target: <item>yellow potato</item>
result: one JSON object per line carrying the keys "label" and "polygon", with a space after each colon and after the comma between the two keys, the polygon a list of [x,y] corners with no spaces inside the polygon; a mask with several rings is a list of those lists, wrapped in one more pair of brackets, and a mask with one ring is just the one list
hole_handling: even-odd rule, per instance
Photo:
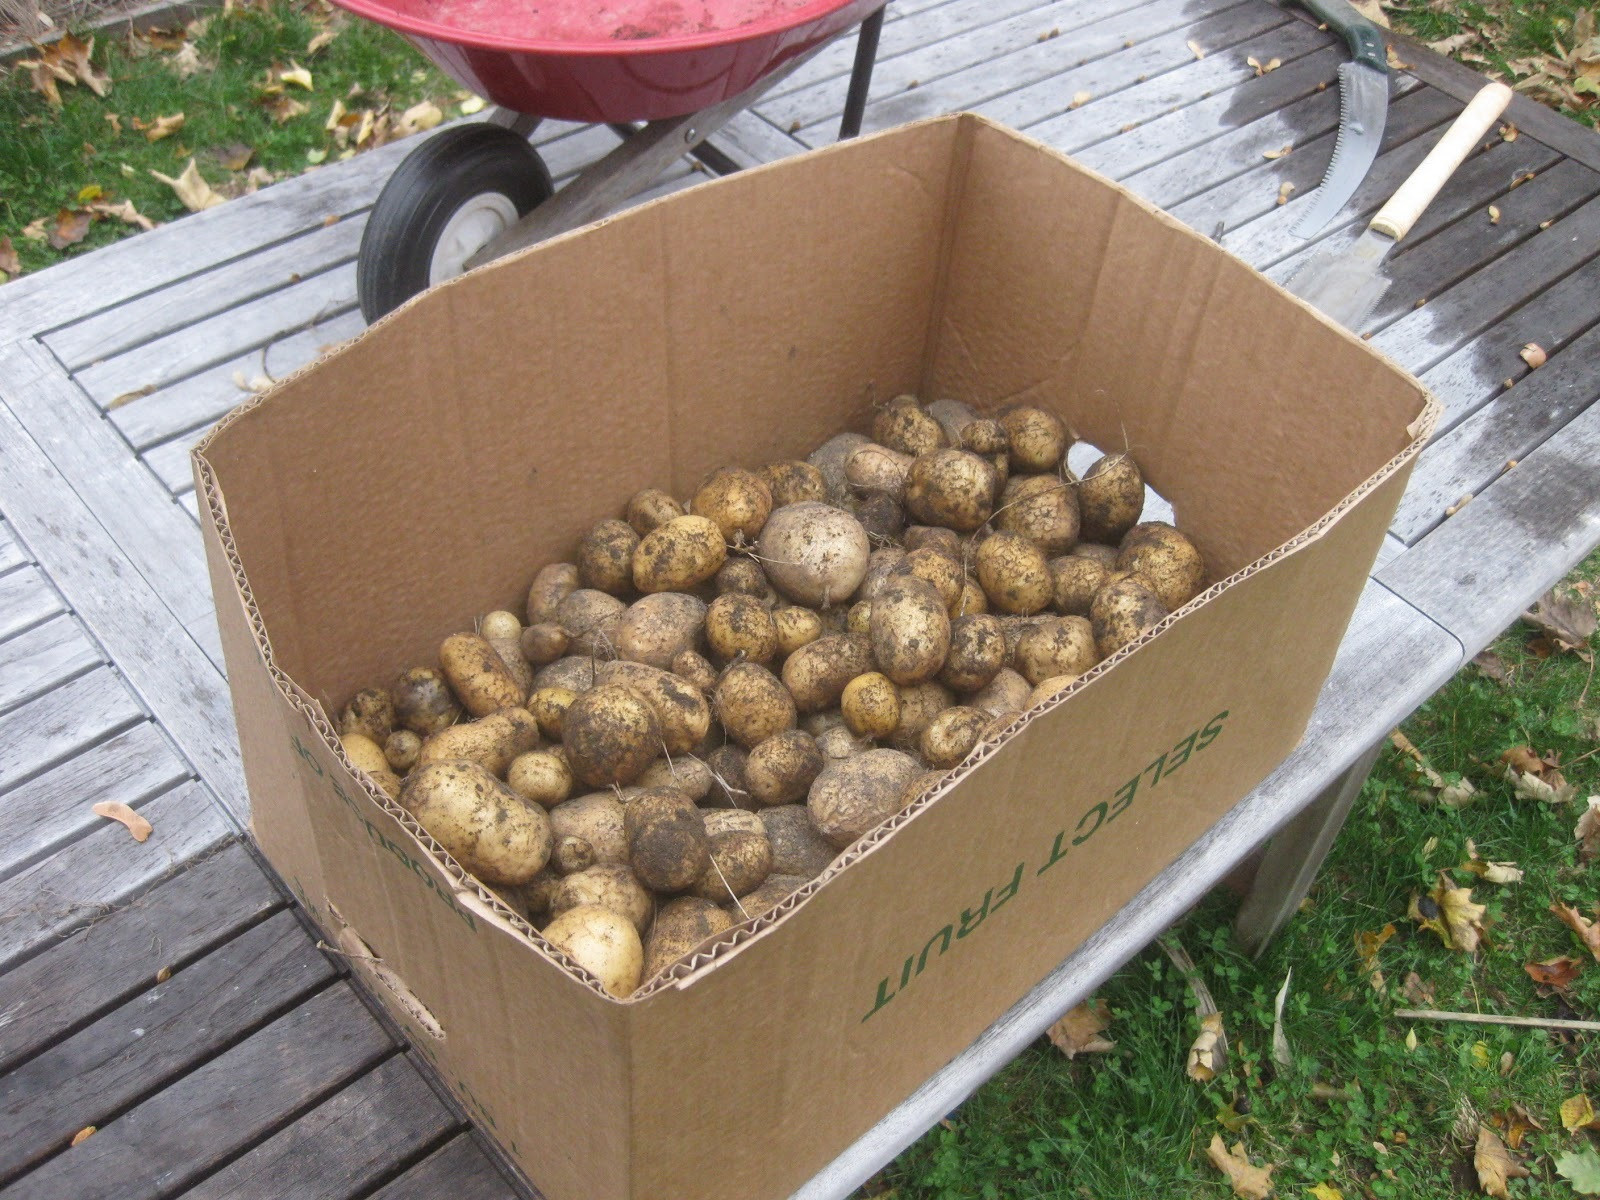
{"label": "yellow potato", "polygon": [[509,787],[520,796],[548,810],[568,799],[573,791],[574,779],[563,752],[552,748],[527,752],[517,756],[507,769],[506,780]]}
{"label": "yellow potato", "polygon": [[353,765],[373,778],[378,787],[393,799],[398,799],[401,785],[400,777],[392,771],[381,747],[369,737],[361,734],[349,733],[341,736],[341,745]]}
{"label": "yellow potato", "polygon": [[923,731],[920,741],[920,746],[924,760],[932,767],[942,769],[953,768],[963,761],[978,744],[991,715],[982,709],[958,706],[944,710]]}
{"label": "yellow potato", "polygon": [[652,705],[631,687],[611,684],[598,686],[578,696],[568,708],[562,722],[562,738],[568,763],[576,778],[592,786],[631,783],[661,751],[662,729]]}
{"label": "yellow potato", "polygon": [[[567,596],[557,608],[556,621],[569,637],[568,656],[582,658],[612,658],[616,656],[617,639],[626,606],[622,600],[606,592],[590,588],[580,588]],[[546,686],[545,668],[535,675],[535,687]]]}
{"label": "yellow potato", "polygon": [[628,854],[625,826],[625,806],[612,791],[587,793],[562,803],[548,811],[553,836],[581,838],[591,846],[598,864],[627,864]]}
{"label": "yellow potato", "polygon": [[794,700],[782,682],[766,668],[754,663],[740,663],[726,670],[712,695],[716,714],[730,738],[748,749],[771,736],[795,725],[796,711]]}
{"label": "yellow potato", "polygon": [[477,762],[497,777],[503,775],[517,755],[535,748],[539,745],[539,727],[533,714],[522,708],[507,708],[477,720],[449,727],[423,740],[414,769],[437,762],[459,759]]}
{"label": "yellow potato", "polygon": [[963,538],[954,529],[936,525],[915,525],[906,530],[902,545],[907,553],[924,549],[933,550],[958,563],[962,561],[964,550]]}
{"label": "yellow potato", "polygon": [[1099,660],[1090,620],[1076,616],[1068,616],[1034,625],[1022,632],[1015,655],[1015,668],[1032,684],[1037,685],[1054,676],[1075,676],[1087,673]]}
{"label": "yellow potato", "polygon": [[766,915],[809,881],[801,876],[770,874],[761,886],[739,898],[737,905],[731,902],[722,907],[737,921],[751,920]]}
{"label": "yellow potato", "polygon": [[833,760],[818,777],[810,791],[806,805],[818,830],[834,847],[845,848],[899,810],[905,785],[918,772],[917,763],[907,755],[895,750],[877,748],[844,760]]}
{"label": "yellow potato", "polygon": [[1175,611],[1203,589],[1205,581],[1205,566],[1199,551],[1186,536],[1169,526],[1153,526],[1138,540],[1125,544],[1118,557],[1117,568],[1129,572],[1158,596],[1167,611]]}
{"label": "yellow potato", "polygon": [[979,582],[993,607],[1003,613],[1027,615],[1041,611],[1054,599],[1053,580],[1046,557],[1034,542],[1018,534],[1001,531],[993,534],[980,543],[976,552],[976,569]]}
{"label": "yellow potato", "polygon": [[1107,658],[1142,635],[1166,617],[1168,611],[1158,596],[1137,579],[1129,578],[1103,587],[1093,601],[1090,618],[1097,649],[1101,658]]}
{"label": "yellow potato", "polygon": [[604,685],[620,685],[630,688],[651,707],[659,725],[661,744],[652,749],[650,760],[663,750],[669,755],[687,754],[700,744],[710,728],[711,714],[706,698],[696,687],[676,675],[639,663],[617,660],[597,667],[597,681]]}
{"label": "yellow potato", "polygon": [[810,735],[797,729],[788,729],[775,734],[751,747],[745,763],[745,785],[754,804],[767,807],[796,802],[803,799],[812,783],[824,766],[823,755]]}
{"label": "yellow potato", "polygon": [[981,587],[970,578],[964,578],[961,591],[956,602],[949,609],[952,618],[974,615],[985,614],[989,609],[988,599]]}
{"label": "yellow potato", "polygon": [[542,931],[544,938],[599,981],[606,992],[619,999],[629,996],[638,988],[643,972],[644,952],[638,932],[628,917],[600,905],[584,904],[567,910],[551,920]]}
{"label": "yellow potato", "polygon": [[728,831],[711,837],[710,863],[691,889],[693,894],[720,904],[728,904],[754,890],[763,883],[771,872],[772,853],[770,844],[764,832]]}
{"label": "yellow potato", "polygon": [[905,510],[915,520],[925,525],[944,527],[953,531],[972,532],[988,520],[994,509],[995,473],[991,464],[979,455],[956,449],[937,449],[916,458],[907,473],[904,497]]}
{"label": "yellow potato", "polygon": [[1032,708],[1053,698],[1077,680],[1077,676],[1067,675],[1062,675],[1044,679],[1036,685],[1030,694],[1028,702],[1028,708]]}
{"label": "yellow potato", "polygon": [[716,523],[725,541],[737,545],[751,542],[758,534],[773,510],[773,497],[765,481],[756,473],[736,467],[724,467],[712,472],[700,486],[690,504],[690,513],[711,519]]}
{"label": "yellow potato", "polygon": [[701,811],[708,837],[714,838],[720,833],[739,831],[753,832],[766,838],[766,831],[757,812],[738,809],[718,809]]}
{"label": "yellow potato", "polygon": [[705,803],[711,806],[724,806],[736,809],[747,809],[754,807],[745,780],[746,749],[731,742],[711,752],[706,759],[706,764],[711,773],[713,782]]}
{"label": "yellow potato", "polygon": [[764,571],[756,561],[743,555],[728,558],[715,576],[715,585],[718,595],[737,593],[753,597],[765,603],[775,602],[776,594]]}
{"label": "yellow potato", "polygon": [[816,467],[823,478],[827,502],[845,508],[854,497],[846,475],[846,463],[856,449],[871,444],[870,439],[860,434],[847,432],[836,435],[820,446],[808,456],[807,463]]}
{"label": "yellow potato", "polygon": [[714,903],[699,897],[683,896],[669,901],[661,905],[645,941],[644,979],[649,981],[690,955],[703,943],[730,928],[734,920]]}
{"label": "yellow potato", "polygon": [[821,469],[809,463],[791,460],[764,465],[760,471],[761,478],[768,486],[774,508],[804,501],[828,501],[826,481]]}
{"label": "yellow potato", "polygon": [[1020,406],[1002,414],[1001,423],[1007,434],[1010,463],[1013,470],[1020,472],[1054,472],[1059,468],[1073,440],[1065,425],[1055,414],[1039,408]]}
{"label": "yellow potato", "polygon": [[721,530],[715,522],[705,516],[689,515],[669,521],[644,537],[635,551],[632,560],[634,586],[641,592],[685,591],[713,577],[726,560],[726,547]]}
{"label": "yellow potato", "polygon": [[872,644],[869,635],[853,634],[830,634],[805,645],[788,657],[782,666],[782,682],[792,697],[794,706],[800,712],[810,713],[837,707],[845,687],[851,679],[873,669]]}
{"label": "yellow potato", "polygon": [[859,601],[871,599],[906,556],[906,550],[896,546],[881,546],[871,552],[869,557],[867,569],[859,586],[854,594],[854,598]]}
{"label": "yellow potato", "polygon": [[1053,608],[1062,615],[1087,616],[1094,595],[1107,581],[1108,570],[1105,564],[1095,557],[1072,554],[1055,558],[1050,564],[1053,587]]}
{"label": "yellow potato", "polygon": [[592,845],[586,840],[570,836],[557,838],[549,863],[558,874],[564,876],[583,871],[593,866],[596,860]]}
{"label": "yellow potato", "polygon": [[630,605],[622,614],[616,629],[616,656],[664,670],[669,668],[679,653],[696,649],[703,636],[707,612],[707,605],[697,597],[677,592],[662,592],[646,596]]}
{"label": "yellow potato", "polygon": [[570,644],[570,638],[565,629],[553,622],[545,622],[525,627],[520,638],[520,647],[524,658],[535,668],[542,667],[566,655]]}
{"label": "yellow potato", "polygon": [[685,650],[675,657],[672,663],[672,672],[701,691],[705,695],[709,696],[714,690],[719,678],[716,670],[702,655],[692,650]]}
{"label": "yellow potato", "polygon": [[1087,540],[1098,543],[1117,543],[1137,522],[1145,503],[1144,479],[1137,463],[1129,453],[1114,453],[1103,456],[1090,467],[1078,484],[1077,496],[1082,518],[1082,536]]}
{"label": "yellow potato", "polygon": [[341,734],[357,734],[365,736],[380,746],[386,742],[396,723],[396,712],[393,700],[386,688],[365,688],[355,694],[340,712],[338,728]]}
{"label": "yellow potato", "polygon": [[976,692],[987,686],[1005,664],[1006,648],[1003,627],[999,619],[988,613],[957,617],[951,624],[950,647],[938,677],[939,682],[957,692],[965,693]]}
{"label": "yellow potato", "polygon": [[1003,490],[1000,506],[995,510],[994,523],[997,528],[1024,536],[1033,541],[1046,556],[1065,555],[1078,540],[1080,520],[1077,498],[1071,485],[1057,475],[1014,475]]}
{"label": "yellow potato", "polygon": [[391,769],[402,775],[414,766],[421,749],[422,740],[416,733],[408,729],[400,729],[392,732],[386,740],[383,747],[384,756]]}
{"label": "yellow potato", "polygon": [[575,564],[565,562],[547,565],[539,571],[530,587],[526,603],[527,624],[532,625],[555,621],[558,607],[564,599],[579,587],[579,573]]}
{"label": "yellow potato", "polygon": [[845,476],[857,497],[883,493],[898,502],[903,500],[907,477],[914,457],[875,443],[869,443],[854,451],[845,464]]}
{"label": "yellow potato", "polygon": [[579,694],[576,690],[561,686],[554,685],[536,689],[530,697],[527,709],[534,717],[541,733],[553,741],[561,741],[562,728],[566,712]]}
{"label": "yellow potato", "polygon": [[669,494],[659,489],[647,488],[638,492],[629,500],[625,515],[626,521],[638,536],[642,538],[669,521],[685,515],[685,511],[681,504]]}
{"label": "yellow potato", "polygon": [[528,694],[517,683],[494,648],[483,638],[475,634],[459,633],[444,639],[439,652],[441,668],[452,689],[468,712],[479,718],[502,708],[521,706]]}
{"label": "yellow potato", "polygon": [[547,903],[548,911],[555,916],[581,905],[592,904],[611,910],[626,918],[641,935],[647,930],[655,910],[654,900],[627,865],[612,863],[599,863],[558,880],[551,888]]}
{"label": "yellow potato", "polygon": [[845,686],[840,702],[844,721],[850,732],[858,737],[871,738],[884,738],[890,735],[899,724],[900,714],[899,693],[893,682],[881,672],[868,672],[853,679]]}
{"label": "yellow potato", "polygon": [[634,552],[640,542],[640,537],[626,521],[611,519],[597,523],[579,542],[576,558],[581,586],[620,596],[632,592],[632,561]]}
{"label": "yellow potato", "polygon": [[417,821],[461,866],[489,885],[516,885],[528,882],[547,864],[553,845],[551,824],[543,809],[520,798],[478,763],[457,760],[433,763],[418,768],[406,779],[399,801]]}
{"label": "yellow potato", "polygon": [[919,752],[921,735],[939,713],[952,706],[955,698],[948,689],[935,680],[899,689],[901,715],[899,724],[887,740],[893,748],[909,753]]}
{"label": "yellow potato", "polygon": [[823,635],[823,625],[821,619],[811,610],[795,606],[779,607],[772,614],[778,641],[778,654],[785,658]]}
{"label": "yellow potato", "polygon": [[705,625],[706,640],[713,654],[725,662],[743,661],[765,664],[772,660],[778,649],[778,632],[771,613],[760,601],[751,596],[739,593],[727,593],[712,602],[706,614]]}
{"label": "yellow potato", "polygon": [[1089,558],[1099,563],[1109,571],[1115,567],[1119,551],[1118,547],[1085,541],[1078,544],[1071,552],[1071,556]]}
{"label": "yellow potato", "polygon": [[891,580],[871,603],[870,635],[873,658],[882,673],[899,686],[909,686],[927,681],[938,674],[943,665],[950,646],[951,626],[947,609],[938,591],[930,584],[910,575]]}
{"label": "yellow potato", "polygon": [[713,785],[713,777],[708,764],[690,755],[680,755],[671,759],[661,758],[652,763],[635,781],[636,785],[644,788],[669,787],[676,788],[698,803],[707,796]]}
{"label": "yellow potato", "polygon": [[829,866],[837,852],[833,845],[821,834],[805,804],[793,804],[764,809],[757,814],[772,846],[774,874],[798,876],[807,880],[814,878]]}
{"label": "yellow potato", "polygon": [[983,456],[1004,455],[1008,453],[1010,444],[1009,436],[1003,423],[994,419],[983,418],[974,421],[963,429],[961,444],[963,448]]}
{"label": "yellow potato", "polygon": [[915,456],[935,450],[946,444],[946,437],[940,423],[922,409],[914,396],[903,395],[897,397],[877,413],[874,420],[873,437],[879,443],[900,453]]}
{"label": "yellow potato", "polygon": [[927,582],[935,588],[947,612],[959,603],[966,580],[965,572],[960,559],[951,557],[940,550],[925,546],[907,553],[892,569],[891,577],[910,576]]}
{"label": "yellow potato", "polygon": [[417,667],[403,673],[392,690],[396,720],[404,726],[424,738],[452,725],[460,718],[462,711],[442,672],[432,668]]}
{"label": "yellow potato", "polygon": [[1000,669],[990,683],[966,700],[971,706],[980,708],[995,716],[1018,712],[1026,708],[1031,689],[1026,679],[1013,669],[1008,667]]}

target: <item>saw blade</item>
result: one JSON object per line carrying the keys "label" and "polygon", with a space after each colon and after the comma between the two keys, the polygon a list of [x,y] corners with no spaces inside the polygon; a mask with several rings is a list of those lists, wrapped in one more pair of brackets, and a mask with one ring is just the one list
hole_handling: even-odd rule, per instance
{"label": "saw blade", "polygon": [[1320,186],[1310,199],[1308,208],[1291,229],[1295,236],[1309,238],[1323,228],[1346,204],[1367,174],[1379,151],[1385,126],[1389,94],[1388,75],[1359,62],[1348,62],[1339,66],[1340,117],[1333,154]]}

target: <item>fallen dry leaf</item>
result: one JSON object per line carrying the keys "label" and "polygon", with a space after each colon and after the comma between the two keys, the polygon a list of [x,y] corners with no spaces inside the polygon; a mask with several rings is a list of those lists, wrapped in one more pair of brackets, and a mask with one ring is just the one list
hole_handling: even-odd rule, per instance
{"label": "fallen dry leaf", "polygon": [[1508,142],[1514,142],[1519,135],[1519,129],[1513,124],[1509,123],[1500,127],[1499,134],[1503,141]]}
{"label": "fallen dry leaf", "polygon": [[1264,152],[1263,157],[1268,160],[1276,160],[1286,156],[1291,153],[1293,148],[1292,144],[1287,144],[1276,150]]}
{"label": "fallen dry leaf", "polygon": [[172,972],[170,967],[163,966],[156,972],[155,981],[158,985],[171,979]]}
{"label": "fallen dry leaf", "polygon": [[1423,980],[1415,971],[1408,973],[1401,986],[1401,994],[1413,1006],[1421,1008],[1432,1008],[1436,1001],[1436,993],[1433,985]]}
{"label": "fallen dry leaf", "polygon": [[1073,1008],[1046,1031],[1049,1039],[1069,1060],[1082,1053],[1102,1053],[1114,1049],[1115,1043],[1101,1036],[1110,1023],[1109,1007],[1104,1000],[1091,1000]]}
{"label": "fallen dry leaf", "polygon": [[1543,632],[1563,649],[1572,651],[1587,650],[1588,640],[1600,625],[1593,606],[1576,597],[1560,595],[1553,589],[1539,598],[1532,610],[1523,614],[1522,620]]}
{"label": "fallen dry leaf", "polygon": [[1582,1129],[1596,1126],[1596,1114],[1591,1101],[1586,1094],[1581,1093],[1563,1101],[1559,1107],[1559,1114],[1563,1127],[1570,1133],[1575,1133]]}
{"label": "fallen dry leaf", "polygon": [[1337,1188],[1326,1182],[1312,1186],[1307,1194],[1314,1200],[1344,1200],[1343,1193]]}
{"label": "fallen dry leaf", "polygon": [[1292,1065],[1292,1052],[1283,1028],[1283,1011],[1288,995],[1292,974],[1292,967],[1286,974],[1285,980],[1276,996],[1274,1006],[1274,1018],[1271,1043],[1273,1060],[1279,1067],[1286,1068]]}
{"label": "fallen dry leaf", "polygon": [[1212,1139],[1207,1149],[1207,1157],[1214,1166],[1227,1177],[1235,1196],[1243,1200],[1266,1200],[1273,1192],[1271,1176],[1274,1166],[1254,1167],[1245,1154],[1242,1143],[1236,1143],[1230,1153],[1218,1133]]}
{"label": "fallen dry leaf", "polygon": [[442,110],[430,101],[423,101],[403,111],[396,127],[399,136],[405,136],[432,129],[441,123],[443,119]]}
{"label": "fallen dry leaf", "polygon": [[0,236],[0,274],[10,278],[20,275],[22,269],[19,258],[9,235]]}
{"label": "fallen dry leaf", "polygon": [[119,822],[125,826],[135,841],[142,843],[150,836],[153,828],[151,823],[125,803],[112,801],[102,801],[93,805],[91,811],[98,816]]}
{"label": "fallen dry leaf", "polygon": [[1520,773],[1542,774],[1546,766],[1544,759],[1534,752],[1532,748],[1526,745],[1518,745],[1508,749],[1500,755],[1500,761]]}
{"label": "fallen dry leaf", "polygon": [[77,1147],[97,1132],[97,1126],[90,1125],[84,1127],[75,1133],[70,1142],[70,1147]]}
{"label": "fallen dry leaf", "polygon": [[1386,61],[1391,70],[1402,71],[1409,70],[1413,65],[1400,59],[1393,45],[1386,45]]}
{"label": "fallen dry leaf", "polygon": [[1252,68],[1256,77],[1260,77],[1278,68],[1282,61],[1278,58],[1273,58],[1264,63],[1253,56],[1249,56],[1246,60],[1247,64]]}
{"label": "fallen dry leaf", "polygon": [[231,172],[244,170],[254,158],[255,148],[243,143],[231,143],[225,146],[215,148],[210,153],[220,166]]}
{"label": "fallen dry leaf", "polygon": [[106,202],[96,203],[89,206],[90,210],[98,216],[113,218],[147,231],[155,228],[155,223],[137,211],[131,200],[125,200],[118,204]]}
{"label": "fallen dry leaf", "polygon": [[1575,798],[1576,788],[1566,782],[1560,771],[1550,771],[1543,777],[1523,773],[1514,780],[1514,795],[1519,798],[1533,800],[1552,805],[1565,805]]}
{"label": "fallen dry leaf", "polygon": [[333,29],[325,29],[312,37],[308,43],[306,52],[309,58],[333,42],[338,35],[338,31]]}
{"label": "fallen dry leaf", "polygon": [[1565,1152],[1554,1157],[1553,1163],[1559,1176],[1569,1182],[1578,1195],[1600,1195],[1600,1156],[1592,1146],[1586,1145],[1576,1152]]}
{"label": "fallen dry leaf", "polygon": [[1524,964],[1524,970],[1536,984],[1543,988],[1564,992],[1578,977],[1583,960],[1569,956],[1561,956],[1552,959]]}
{"label": "fallen dry leaf", "polygon": [[187,78],[201,71],[203,66],[196,47],[191,43],[186,43],[167,59],[166,66],[180,78]]}
{"label": "fallen dry leaf", "polygon": [[224,202],[224,198],[214,191],[199,172],[195,159],[191,157],[183,171],[176,179],[151,169],[149,173],[158,180],[168,185],[190,212],[198,212]]}
{"label": "fallen dry leaf", "polygon": [[1069,109],[1076,109],[1081,107],[1092,99],[1092,94],[1088,91],[1078,91],[1073,96],[1069,104]]}
{"label": "fallen dry leaf", "polygon": [[1477,788],[1468,780],[1464,778],[1454,783],[1448,784],[1439,790],[1437,798],[1440,804],[1448,808],[1459,810],[1472,803],[1478,797]]}
{"label": "fallen dry leaf", "polygon": [[1548,909],[1575,933],[1597,962],[1600,961],[1600,925],[1586,919],[1576,909],[1555,900]]}
{"label": "fallen dry leaf", "polygon": [[136,389],[116,395],[106,406],[107,411],[118,409],[135,400],[151,394],[156,390],[156,384],[148,384]]}
{"label": "fallen dry leaf", "polygon": [[1474,1156],[1474,1163],[1480,1186],[1486,1194],[1499,1200],[1508,1200],[1507,1183],[1508,1179],[1528,1176],[1528,1171],[1513,1159],[1502,1141],[1487,1125],[1479,1124]]}
{"label": "fallen dry leaf", "polygon": [[160,116],[154,121],[147,124],[135,119],[133,123],[135,128],[143,131],[147,141],[154,142],[168,137],[182,129],[185,123],[185,115],[182,111],[166,116]]}
{"label": "fallen dry leaf", "polygon": [[1527,363],[1530,368],[1536,369],[1544,365],[1547,360],[1547,353],[1537,343],[1528,343],[1523,346],[1519,352],[1519,356]]}
{"label": "fallen dry leaf", "polygon": [[52,226],[47,232],[47,241],[52,248],[62,250],[83,240],[89,230],[94,216],[86,209],[72,209],[62,208],[57,213]]}
{"label": "fallen dry leaf", "polygon": [[313,82],[311,72],[291,60],[291,66],[287,69],[281,69],[276,72],[276,79],[285,84],[291,84],[307,91],[313,90]]}
{"label": "fallen dry leaf", "polygon": [[1362,969],[1367,975],[1372,987],[1379,992],[1384,991],[1384,981],[1377,959],[1378,951],[1396,934],[1395,926],[1391,922],[1378,931],[1359,931],[1354,938],[1356,949],[1361,961]]}
{"label": "fallen dry leaf", "polygon": [[1422,927],[1436,933],[1447,948],[1470,954],[1477,952],[1483,931],[1481,922],[1487,907],[1472,902],[1470,888],[1456,888],[1447,875],[1441,871],[1437,886],[1425,896],[1413,896],[1407,914]]}
{"label": "fallen dry leaf", "polygon": [[1537,1119],[1533,1117],[1521,1103],[1514,1103],[1502,1119],[1505,1127],[1505,1141],[1509,1149],[1520,1149],[1528,1133],[1534,1131],[1541,1131],[1545,1128]]}
{"label": "fallen dry leaf", "polygon": [[1426,43],[1429,48],[1440,54],[1447,56],[1477,41],[1478,35],[1468,30],[1442,39]]}
{"label": "fallen dry leaf", "polygon": [[261,96],[257,101],[274,121],[281,125],[296,117],[306,113],[310,110],[307,105],[284,94],[278,93]]}
{"label": "fallen dry leaf", "polygon": [[1498,225],[1500,221],[1501,215],[1500,209],[1496,205],[1490,204],[1487,209],[1489,221],[1491,225]]}
{"label": "fallen dry leaf", "polygon": [[1587,863],[1600,854],[1600,796],[1590,796],[1586,802],[1586,808],[1577,821],[1574,832],[1574,837],[1579,843],[1579,860]]}
{"label": "fallen dry leaf", "polygon": [[1196,59],[1204,59],[1206,52],[1195,39],[1191,39],[1186,42],[1187,47]]}
{"label": "fallen dry leaf", "polygon": [[1201,1031],[1189,1050],[1186,1063],[1186,1074],[1192,1079],[1202,1082],[1208,1082],[1215,1078],[1222,1066],[1222,1053],[1221,1044],[1224,1034],[1223,1022],[1220,1012],[1213,1012],[1201,1017]]}
{"label": "fallen dry leaf", "polygon": [[45,241],[47,237],[46,226],[47,218],[42,217],[34,220],[25,225],[21,232],[24,239],[34,241]]}
{"label": "fallen dry leaf", "polygon": [[1457,870],[1467,870],[1491,883],[1503,885],[1520,882],[1524,876],[1524,872],[1513,862],[1498,862],[1482,860],[1478,855],[1473,841],[1469,839],[1466,843],[1468,859],[1459,866]]}

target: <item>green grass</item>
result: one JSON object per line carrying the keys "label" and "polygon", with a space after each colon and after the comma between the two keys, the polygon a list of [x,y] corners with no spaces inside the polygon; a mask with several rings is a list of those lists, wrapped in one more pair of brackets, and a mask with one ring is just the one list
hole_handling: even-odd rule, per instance
{"label": "green grass", "polygon": [[[1519,1015],[1593,1018],[1600,1007],[1600,968],[1546,909],[1554,897],[1588,911],[1600,897],[1596,873],[1578,862],[1572,831],[1585,795],[1600,789],[1600,756],[1591,737],[1597,704],[1589,667],[1572,654],[1542,659],[1528,649],[1529,631],[1517,627],[1494,647],[1514,671],[1507,687],[1468,667],[1427,703],[1403,728],[1440,773],[1468,777],[1482,794],[1462,811],[1420,803],[1406,759],[1387,747],[1302,911],[1259,963],[1244,957],[1230,937],[1234,900],[1215,893],[1174,932],[1206,979],[1225,1020],[1233,1052],[1227,1073],[1206,1085],[1185,1078],[1185,1055],[1198,1030],[1189,989],[1158,947],[1147,950],[1098,993],[1112,1005],[1114,1052],[1068,1060],[1042,1039],[877,1178],[864,1194],[912,1200],[1228,1197],[1231,1190],[1204,1155],[1213,1134],[1244,1141],[1255,1162],[1276,1164],[1277,1196],[1302,1197],[1316,1184],[1332,1184],[1345,1196],[1424,1200],[1479,1195],[1471,1148],[1454,1130],[1458,1122],[1490,1121],[1519,1103],[1546,1128],[1529,1134],[1520,1155],[1534,1175],[1511,1183],[1511,1197],[1574,1196],[1552,1168],[1551,1155],[1582,1145],[1561,1127],[1558,1104],[1581,1090],[1600,1096],[1600,1042],[1591,1036],[1479,1025],[1404,1022],[1390,1016],[1394,1008],[1417,1007],[1400,993],[1409,971],[1434,988],[1433,1008]],[[1487,942],[1476,958],[1452,951],[1405,917],[1409,900],[1465,859],[1468,838],[1483,859],[1516,861],[1527,873],[1521,883],[1500,887],[1460,872],[1453,877],[1489,909]],[[1581,799],[1560,809],[1521,799],[1489,770],[1502,751],[1520,744],[1559,754]],[[1588,964],[1566,999],[1540,996],[1522,964],[1563,954],[1579,956]],[[1284,1024],[1295,1058],[1290,1069],[1277,1069],[1270,1056],[1273,998],[1291,966],[1294,973]],[[1388,992],[1370,987],[1355,949],[1355,936],[1394,923],[1397,933],[1378,954]],[[1231,1103],[1248,1121],[1237,1134],[1224,1128],[1217,1114]],[[1600,570],[1597,554],[1573,578],[1592,579]]]}
{"label": "green grass", "polygon": [[[173,192],[148,172],[177,176],[192,155],[205,179],[223,195],[244,190],[248,169],[262,166],[276,176],[304,171],[319,152],[334,160],[341,151],[324,125],[337,98],[352,112],[389,105],[395,114],[426,97],[445,107],[456,102],[457,88],[396,35],[374,24],[337,15],[320,3],[273,1],[216,13],[195,45],[204,68],[185,79],[173,70],[173,54],[138,39],[101,37],[95,45],[94,62],[112,77],[110,93],[102,99],[83,86],[60,86],[62,109],[54,111],[32,87],[27,72],[13,69],[0,83],[0,213],[0,237],[10,236],[25,270],[35,270],[127,235],[131,227],[110,219],[97,220],[85,240],[63,252],[21,234],[29,222],[78,206],[81,190],[96,186],[112,201],[131,200],[139,211],[158,223],[179,217],[186,211]],[[309,107],[307,112],[279,124],[259,101],[275,67],[288,67],[294,61],[312,72],[312,91],[289,86],[285,93]],[[178,112],[186,114],[183,129],[169,138],[151,143],[133,124],[135,118],[147,123]],[[255,151],[244,170],[229,171],[219,159],[219,151],[242,146]],[[308,56],[307,45],[325,26],[339,31],[332,43]],[[106,117],[119,117],[120,134]]]}

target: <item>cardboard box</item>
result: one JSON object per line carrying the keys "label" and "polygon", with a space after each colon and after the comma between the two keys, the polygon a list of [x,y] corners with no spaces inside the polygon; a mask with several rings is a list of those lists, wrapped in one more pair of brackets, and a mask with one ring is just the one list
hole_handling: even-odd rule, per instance
{"label": "cardboard box", "polygon": [[[354,960],[443,1077],[551,1200],[747,1200],[786,1196],[963,1048],[1262,778],[1300,737],[1435,409],[1417,382],[1199,236],[1053,151],[969,115],[930,121],[729,178],[635,210],[437,289],[233,416],[196,451],[210,561],[260,846],[329,935],[382,961]],[[1129,445],[1222,582],[981,754],[935,795],[860,842],[813,885],[757,925],[724,935],[663,984],[620,1003],[557,964],[535,935],[464,874],[397,807],[353,776],[327,720],[353,691],[435,658],[439,641],[493,606],[518,610],[535,569],[570,556],[577,536],[646,485],[686,495],[708,468],[802,456],[836,431],[868,428],[873,404],[906,390],[991,407],[1014,400],[1049,406],[1099,446]]]}

